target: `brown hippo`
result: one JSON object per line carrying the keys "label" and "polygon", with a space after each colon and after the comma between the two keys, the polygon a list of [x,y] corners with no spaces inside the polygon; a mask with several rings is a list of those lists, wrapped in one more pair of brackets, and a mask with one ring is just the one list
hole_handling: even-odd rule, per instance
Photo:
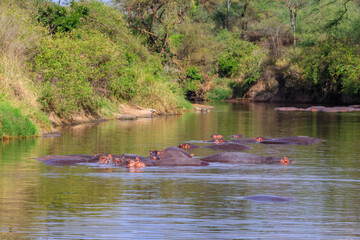
{"label": "brown hippo", "polygon": [[284,164],[292,163],[295,162],[285,157],[283,158],[275,157],[265,157],[249,153],[235,152],[225,152],[221,153],[217,153],[200,159],[207,162],[218,162],[227,163],[248,164]]}
{"label": "brown hippo", "polygon": [[211,143],[220,144],[228,142],[227,140],[219,139],[215,139],[213,140],[205,140],[202,142],[207,142]]}
{"label": "brown hippo", "polygon": [[347,107],[332,107],[316,106],[312,106],[310,107],[305,109],[305,111],[310,111],[315,112],[319,111],[320,112],[329,112],[327,113],[336,112],[347,112],[358,111],[358,109],[351,106]]}
{"label": "brown hippo", "polygon": [[179,148],[187,150],[196,148],[200,148],[202,147],[189,143],[183,143],[185,144],[181,144],[178,146]]}
{"label": "brown hippo", "polygon": [[99,160],[100,155],[95,156],[91,155],[86,155],[79,154],[75,155],[47,155],[42,157],[36,158],[37,160],[42,162],[48,165],[73,165],[78,163],[91,162],[98,162]]}
{"label": "brown hippo", "polygon": [[190,154],[184,150],[180,148],[176,147],[170,147],[161,151],[156,150],[152,151],[150,150],[149,152],[150,154],[148,158],[155,160],[161,160],[161,159],[170,157],[175,156],[183,157],[183,156],[191,158],[193,157],[193,154]]}
{"label": "brown hippo", "polygon": [[293,136],[291,137],[287,137],[276,139],[268,139],[260,141],[259,142],[263,144],[292,144],[305,145],[309,145],[318,143],[323,142],[323,140],[311,137],[305,136]]}
{"label": "brown hippo", "polygon": [[235,143],[225,143],[223,144],[219,144],[208,146],[203,147],[205,148],[209,148],[213,150],[231,151],[244,151],[250,149],[250,147],[241,144]]}
{"label": "brown hippo", "polygon": [[[114,155],[115,160],[116,159],[118,159],[122,162],[119,164],[119,163],[116,165],[121,166],[128,166],[131,160],[135,162],[140,162],[144,163],[147,167],[152,166],[154,166],[154,160],[148,158],[135,154],[123,154],[121,155]],[[125,161],[122,161],[123,160]]]}
{"label": "brown hippo", "polygon": [[241,134],[237,134],[228,136],[230,138],[241,138],[245,137]]}
{"label": "brown hippo", "polygon": [[277,107],[273,110],[278,111],[301,111],[305,110],[303,108],[291,107]]}
{"label": "brown hippo", "polygon": [[251,200],[255,201],[268,202],[290,202],[297,201],[293,198],[287,197],[274,196],[264,195],[254,195],[256,196],[251,196],[243,197],[243,199]]}
{"label": "brown hippo", "polygon": [[222,135],[218,134],[213,134],[215,135],[211,135],[210,137],[215,140],[216,139],[221,139],[224,137]]}
{"label": "brown hippo", "polygon": [[205,166],[210,164],[208,163],[191,157],[194,156],[188,153],[182,149],[174,147],[170,147],[170,148],[165,149],[162,151],[151,151],[150,158],[155,159],[156,159],[154,162],[154,166]]}
{"label": "brown hippo", "polygon": [[236,139],[232,141],[233,143],[246,144],[254,144],[258,142],[257,140],[248,138],[244,138],[242,139]]}

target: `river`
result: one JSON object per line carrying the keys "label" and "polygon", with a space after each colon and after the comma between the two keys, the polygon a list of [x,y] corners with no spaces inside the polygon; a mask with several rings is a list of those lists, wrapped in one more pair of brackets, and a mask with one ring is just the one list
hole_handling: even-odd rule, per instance
{"label": "river", "polygon": [[[132,121],[112,121],[62,128],[60,137],[17,140],[0,142],[0,239],[360,239],[360,112],[340,113],[300,112],[275,112],[273,104],[234,104],[218,103],[212,111],[207,113],[191,112],[178,116],[162,117]],[[232,135],[241,133],[246,137],[266,136],[264,137],[309,136],[324,139],[323,143],[312,145],[277,145],[251,144],[247,152],[267,156],[291,158],[296,163],[288,165],[240,165],[213,163],[205,167],[149,167],[133,172],[128,169],[88,164],[73,166],[48,166],[33,158],[46,155],[92,154],[109,152],[114,154],[129,153],[147,155],[149,150],[162,149],[190,141],[196,142],[209,139],[212,134]],[[262,202],[243,199],[244,196],[269,195],[295,198],[293,202]],[[206,156],[216,152],[210,149],[199,148],[191,152],[197,157]]]}

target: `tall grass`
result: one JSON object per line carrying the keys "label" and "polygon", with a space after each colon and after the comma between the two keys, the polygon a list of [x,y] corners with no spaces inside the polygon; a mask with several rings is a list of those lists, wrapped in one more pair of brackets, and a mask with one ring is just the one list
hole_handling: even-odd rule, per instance
{"label": "tall grass", "polygon": [[[30,58],[37,47],[41,36],[41,30],[31,24],[32,20],[29,13],[17,5],[17,1],[4,0],[0,2],[0,99],[2,106],[9,105],[8,107],[2,109],[3,116],[6,111],[14,112],[12,109],[17,109],[18,113],[13,114],[16,118],[21,115],[28,116],[26,121],[30,121],[29,118],[33,121],[40,125],[45,129],[49,130],[51,128],[50,123],[45,116],[40,110],[40,105],[37,101],[37,91],[29,77],[26,68],[26,61]],[[34,131],[11,131],[9,132],[19,135],[32,133]],[[7,100],[5,105],[4,103],[5,98]]]}
{"label": "tall grass", "polygon": [[19,137],[32,136],[37,133],[37,128],[34,123],[32,123],[30,119],[21,114],[20,109],[11,107],[9,103],[5,101],[0,101],[0,139],[14,137]]}

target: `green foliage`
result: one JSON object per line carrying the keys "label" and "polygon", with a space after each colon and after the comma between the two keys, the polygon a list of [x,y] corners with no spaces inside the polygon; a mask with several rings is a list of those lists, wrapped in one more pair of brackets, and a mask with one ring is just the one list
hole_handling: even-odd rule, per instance
{"label": "green foliage", "polygon": [[69,32],[74,29],[76,29],[80,22],[80,18],[86,18],[89,14],[90,10],[86,6],[77,4],[75,1],[71,1],[70,9],[63,6],[58,5],[54,3],[49,3],[44,7],[40,7],[38,10],[38,21],[49,28],[49,32],[51,35],[60,32]]}
{"label": "green foliage", "polygon": [[330,40],[319,43],[313,47],[304,49],[303,53],[301,55],[301,59],[300,63],[301,71],[305,80],[311,84],[322,94],[338,94],[341,92],[352,95],[359,94],[360,92],[360,56],[359,58],[360,47],[345,41],[342,42],[336,41]]}
{"label": "green foliage", "polygon": [[232,81],[231,79],[223,78],[219,78],[214,81],[214,85],[208,93],[206,94],[205,99],[208,100],[214,100],[218,101],[221,100],[225,100],[231,98],[233,94],[233,90],[234,89],[230,88],[230,84]]}
{"label": "green foliage", "polygon": [[233,56],[229,55],[225,56],[223,56],[219,58],[218,63],[218,73],[220,77],[224,77],[229,78],[236,74],[238,70],[238,62]]}
{"label": "green foliage", "polygon": [[9,102],[4,101],[0,101],[0,139],[5,138],[14,137],[18,137],[33,136],[37,133],[37,129],[35,125],[31,122],[29,118],[22,115],[19,109],[11,107]]}
{"label": "green foliage", "polygon": [[262,55],[258,52],[259,48],[250,42],[244,41],[239,38],[235,35],[230,34],[226,33],[219,34],[218,38],[219,38],[221,42],[227,43],[225,48],[221,54],[218,60],[218,73],[220,77],[226,77],[228,78],[239,77],[247,82],[252,83],[257,81],[261,74],[260,62]]}
{"label": "green foliage", "polygon": [[[114,56],[113,53],[118,50],[113,44],[107,40],[104,36],[87,34],[80,31],[75,31],[71,33],[57,35],[55,38],[46,38],[43,40],[40,53],[34,58],[34,70],[41,80],[42,88],[41,95],[39,99],[46,111],[54,111],[61,116],[65,116],[79,111],[83,109],[87,111],[92,111],[96,109],[97,105],[93,88],[107,87],[105,81],[110,78],[114,71],[110,71],[114,65],[118,64],[118,61],[112,61]],[[77,38],[78,33],[83,35],[82,39]]]}
{"label": "green foliage", "polygon": [[203,80],[203,78],[199,70],[194,66],[192,66],[187,69],[185,81],[183,83],[183,89],[186,94],[190,92],[195,92],[199,87],[199,86]]}

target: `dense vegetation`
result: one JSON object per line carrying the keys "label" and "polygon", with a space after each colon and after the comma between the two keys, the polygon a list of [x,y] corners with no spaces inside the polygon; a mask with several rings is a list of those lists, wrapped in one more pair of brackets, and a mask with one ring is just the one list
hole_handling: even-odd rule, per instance
{"label": "dense vegetation", "polygon": [[[0,137],[11,136],[33,135],[42,130],[48,131],[51,125],[46,115],[52,114],[64,119],[80,113],[94,115],[109,116],[118,111],[118,104],[124,103],[154,108],[160,113],[179,113],[190,106],[186,99],[218,100],[247,97],[267,101],[300,101],[327,103],[355,102],[360,100],[360,8],[358,0],[213,0],[113,0],[106,3],[97,0],[67,1],[32,0],[2,0],[0,4]],[[19,120],[11,121],[14,125],[11,129],[5,124],[10,116]],[[30,118],[40,129],[30,124]]]}

